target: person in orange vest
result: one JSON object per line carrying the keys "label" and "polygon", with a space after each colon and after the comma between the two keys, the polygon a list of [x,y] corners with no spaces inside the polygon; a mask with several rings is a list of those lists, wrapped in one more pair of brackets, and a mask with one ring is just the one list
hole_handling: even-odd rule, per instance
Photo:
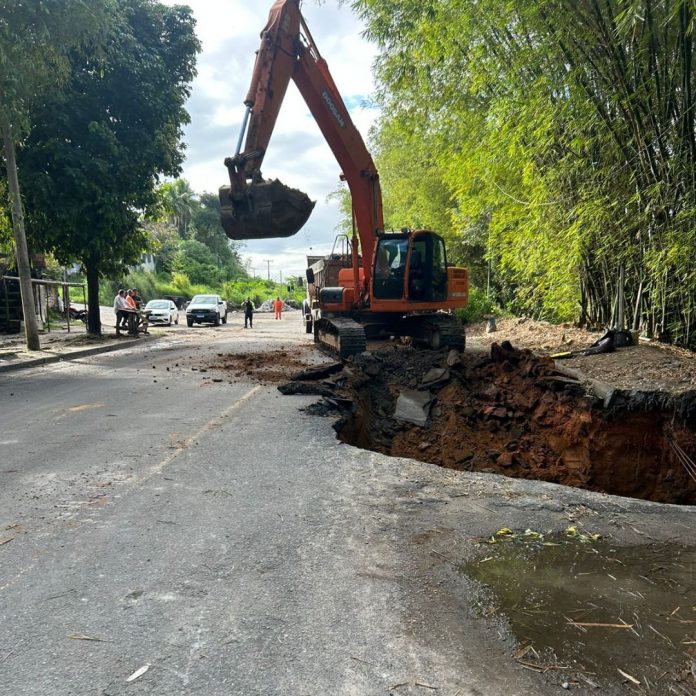
{"label": "person in orange vest", "polygon": [[279,296],[273,303],[273,307],[275,312],[275,319],[278,320],[282,319],[282,315],[283,303]]}

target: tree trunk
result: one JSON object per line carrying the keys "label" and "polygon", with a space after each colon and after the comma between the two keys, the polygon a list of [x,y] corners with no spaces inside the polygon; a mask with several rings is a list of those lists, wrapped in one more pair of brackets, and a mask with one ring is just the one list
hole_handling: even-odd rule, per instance
{"label": "tree trunk", "polygon": [[98,263],[96,259],[92,258],[85,264],[87,279],[88,305],[88,320],[87,329],[89,334],[100,336],[102,332],[101,331],[100,308],[99,303],[99,276]]}
{"label": "tree trunk", "polygon": [[3,115],[1,125],[6,160],[8,184],[12,200],[12,217],[15,246],[15,252],[19,279],[25,329],[26,345],[29,350],[40,350],[39,329],[35,311],[31,274],[30,263],[24,225],[24,218],[17,171],[15,149],[11,125],[7,117]]}

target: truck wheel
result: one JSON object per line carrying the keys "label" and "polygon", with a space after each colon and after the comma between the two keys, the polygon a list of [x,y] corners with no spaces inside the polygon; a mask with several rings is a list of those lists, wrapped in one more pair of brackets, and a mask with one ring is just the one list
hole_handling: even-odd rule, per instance
{"label": "truck wheel", "polygon": [[309,334],[313,333],[313,324],[312,319],[306,319],[305,322],[305,329],[307,334]]}
{"label": "truck wheel", "polygon": [[221,322],[220,318],[220,314],[216,315],[214,322],[214,326],[219,327]]}
{"label": "truck wheel", "polygon": [[226,313],[222,319],[222,324],[227,324],[227,315]]}
{"label": "truck wheel", "polygon": [[187,323],[188,327],[193,327],[194,322],[193,319],[188,319],[187,317]]}

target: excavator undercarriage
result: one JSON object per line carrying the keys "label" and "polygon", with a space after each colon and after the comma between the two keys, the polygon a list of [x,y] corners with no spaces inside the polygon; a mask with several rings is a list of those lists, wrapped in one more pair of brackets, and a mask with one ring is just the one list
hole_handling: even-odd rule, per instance
{"label": "excavator undercarriage", "polygon": [[465,333],[464,328],[453,315],[438,312],[400,316],[383,317],[379,322],[374,316],[358,313],[353,317],[325,315],[313,321],[313,330],[315,342],[324,348],[344,359],[366,350],[368,340],[388,337],[392,336],[411,340],[414,344],[434,350],[447,349],[455,349],[461,351],[465,349]]}

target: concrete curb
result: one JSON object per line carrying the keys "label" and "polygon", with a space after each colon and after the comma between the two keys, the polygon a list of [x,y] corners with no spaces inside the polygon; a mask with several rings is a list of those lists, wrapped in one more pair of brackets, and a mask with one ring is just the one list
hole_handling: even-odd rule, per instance
{"label": "concrete curb", "polygon": [[[17,363],[12,363],[5,365],[0,365],[0,374],[25,369],[42,366],[58,362],[67,361],[111,352],[138,345],[144,345],[142,339],[131,339],[123,342],[72,351],[62,354],[21,361]],[[150,338],[147,343],[155,341],[159,338]]]}

